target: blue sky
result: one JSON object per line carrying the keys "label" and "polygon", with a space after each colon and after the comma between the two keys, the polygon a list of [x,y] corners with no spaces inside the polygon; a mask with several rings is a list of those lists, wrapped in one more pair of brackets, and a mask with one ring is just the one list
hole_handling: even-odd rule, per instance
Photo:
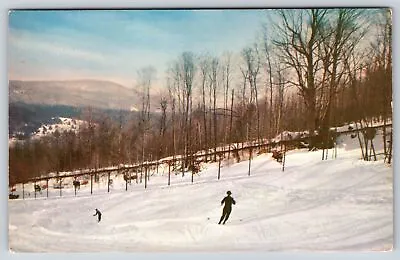
{"label": "blue sky", "polygon": [[242,48],[251,44],[256,40],[257,33],[266,17],[265,11],[259,10],[139,10],[85,11],[74,10],[70,11],[15,11],[10,13],[9,20],[8,54],[9,74],[9,79],[34,80],[56,80],[90,78],[110,80],[118,82],[130,87],[134,83],[136,72],[140,68],[151,65],[155,67],[159,78],[164,74],[168,64],[174,60],[184,51],[192,51],[196,54],[201,54],[207,52],[213,55],[220,55],[225,51],[239,52]]}

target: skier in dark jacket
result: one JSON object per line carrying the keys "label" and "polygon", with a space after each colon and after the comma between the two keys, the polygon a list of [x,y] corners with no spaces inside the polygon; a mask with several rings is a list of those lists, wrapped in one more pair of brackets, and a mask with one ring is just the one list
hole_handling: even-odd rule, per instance
{"label": "skier in dark jacket", "polygon": [[236,205],[234,204],[236,203],[235,200],[229,195],[231,195],[231,191],[227,191],[227,195],[221,202],[221,207],[225,202],[225,206],[224,206],[222,215],[218,224],[221,224],[222,220],[224,225],[225,223],[229,217],[232,210],[232,204]]}
{"label": "skier in dark jacket", "polygon": [[101,220],[101,216],[102,214],[97,208],[95,209],[96,213],[92,216],[96,216],[97,214],[98,218],[98,222],[102,221]]}

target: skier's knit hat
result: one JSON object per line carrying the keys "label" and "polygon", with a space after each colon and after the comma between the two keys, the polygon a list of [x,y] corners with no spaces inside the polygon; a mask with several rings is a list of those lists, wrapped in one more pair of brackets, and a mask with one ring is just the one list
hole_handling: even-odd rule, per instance
{"label": "skier's knit hat", "polygon": [[230,195],[232,194],[231,191],[227,191],[227,194]]}

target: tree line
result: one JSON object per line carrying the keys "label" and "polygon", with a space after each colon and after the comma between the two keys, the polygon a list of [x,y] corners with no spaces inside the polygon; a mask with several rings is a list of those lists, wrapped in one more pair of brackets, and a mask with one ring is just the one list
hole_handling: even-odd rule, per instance
{"label": "tree line", "polygon": [[[355,122],[367,127],[376,119],[386,121],[392,118],[392,32],[391,13],[389,9],[347,9],[295,9],[266,11],[266,22],[261,26],[263,34],[238,53],[226,52],[218,56],[202,53],[184,52],[171,62],[166,72],[165,91],[159,97],[158,113],[154,113],[150,105],[151,95],[156,73],[154,67],[145,67],[136,72],[136,88],[141,90],[143,103],[138,114],[126,122],[113,119],[106,115],[94,121],[90,107],[82,117],[86,122],[78,132],[57,132],[51,136],[16,144],[9,149],[10,167],[10,183],[51,172],[69,171],[86,168],[97,168],[126,163],[133,163],[158,159],[168,156],[183,155],[185,159],[184,169],[191,165],[191,155],[201,150],[216,151],[221,145],[233,150],[239,142],[262,142],[274,137],[284,130],[291,131],[308,130],[311,136],[317,133],[329,133],[329,127]],[[392,148],[385,131],[384,136],[385,153]],[[217,160],[215,154],[211,160]]]}

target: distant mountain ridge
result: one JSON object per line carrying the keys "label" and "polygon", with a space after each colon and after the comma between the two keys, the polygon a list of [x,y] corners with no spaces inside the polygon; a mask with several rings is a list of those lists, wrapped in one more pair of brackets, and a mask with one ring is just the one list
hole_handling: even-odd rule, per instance
{"label": "distant mountain ridge", "polygon": [[57,105],[63,105],[77,107],[93,107],[107,109],[114,109],[129,110],[136,109],[141,106],[141,96],[139,92],[134,89],[129,89],[121,85],[111,81],[95,80],[84,79],[82,80],[48,81],[31,81],[9,80],[9,103],[13,103],[20,102],[28,104]]}

